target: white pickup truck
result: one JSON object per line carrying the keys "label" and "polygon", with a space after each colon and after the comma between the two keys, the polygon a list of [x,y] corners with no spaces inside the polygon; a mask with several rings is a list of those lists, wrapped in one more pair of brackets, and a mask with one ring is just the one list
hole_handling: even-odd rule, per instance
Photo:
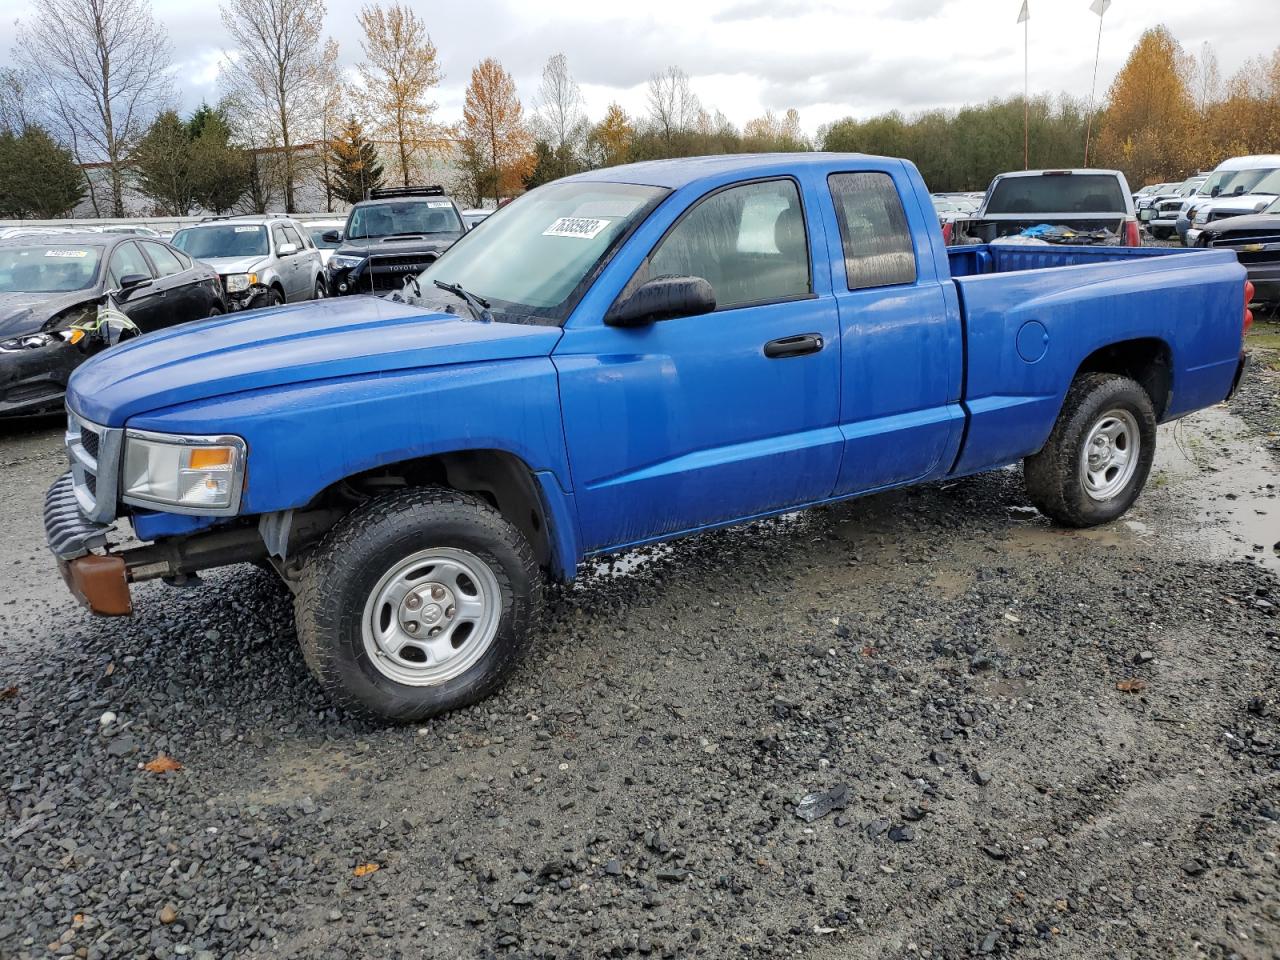
{"label": "white pickup truck", "polygon": [[1021,171],[997,175],[989,187],[981,207],[973,219],[957,223],[956,242],[989,242],[1022,235],[1070,244],[1095,243],[1141,247],[1141,239],[1131,191],[1123,174],[1115,170],[1074,169]]}

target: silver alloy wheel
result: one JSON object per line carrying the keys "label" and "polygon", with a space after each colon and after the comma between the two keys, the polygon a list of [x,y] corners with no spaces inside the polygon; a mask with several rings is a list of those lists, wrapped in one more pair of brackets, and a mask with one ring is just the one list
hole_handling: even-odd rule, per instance
{"label": "silver alloy wheel", "polygon": [[502,596],[497,577],[487,563],[468,551],[449,547],[436,547],[417,552],[401,561],[379,579],[366,602],[362,620],[363,646],[374,667],[389,679],[411,686],[435,686],[460,676],[480,660],[497,634],[502,612]]}
{"label": "silver alloy wheel", "polygon": [[1140,457],[1141,439],[1137,418],[1127,410],[1115,409],[1106,412],[1098,419],[1088,433],[1080,456],[1080,478],[1085,491],[1094,501],[1110,500],[1124,490],[1136,471]]}

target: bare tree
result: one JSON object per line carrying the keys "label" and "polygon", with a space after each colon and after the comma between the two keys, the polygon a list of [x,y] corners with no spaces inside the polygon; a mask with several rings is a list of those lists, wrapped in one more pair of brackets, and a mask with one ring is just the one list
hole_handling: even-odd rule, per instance
{"label": "bare tree", "polygon": [[358,19],[364,34],[361,44],[366,60],[358,68],[370,109],[369,119],[375,129],[394,144],[403,185],[409,186],[414,160],[425,143],[440,139],[432,117],[437,105],[427,95],[441,80],[436,48],[427,33],[425,24],[406,3],[394,2],[385,8],[376,3],[362,7]]}
{"label": "bare tree", "polygon": [[235,104],[242,127],[241,134],[254,148],[269,148],[278,160],[285,205],[290,212],[296,209],[295,192],[303,167],[297,148],[309,138],[318,137],[326,82],[331,76],[328,54],[337,49],[322,44],[321,29],[326,10],[324,0],[230,0],[220,8],[223,22],[236,45],[225,64],[222,80],[227,98]]}
{"label": "bare tree", "polygon": [[1202,45],[1200,53],[1195,62],[1195,70],[1192,82],[1192,91],[1198,109],[1203,116],[1211,106],[1222,98],[1222,79],[1217,56],[1211,44],[1206,40]]}
{"label": "bare tree", "polygon": [[[15,52],[17,61],[30,78],[31,90],[47,123],[69,143],[79,163],[106,162],[109,180],[111,216],[123,216],[128,153],[172,95],[167,73],[170,62],[169,44],[164,30],[154,21],[148,0],[32,0],[30,21],[20,24]],[[90,187],[97,213],[98,199]]]}
{"label": "bare tree", "polygon": [[535,130],[557,156],[566,159],[579,153],[589,127],[584,111],[584,101],[579,87],[569,71],[566,55],[560,53],[549,58],[543,70],[541,83],[535,101]]}
{"label": "bare tree", "polygon": [[690,88],[688,76],[678,66],[669,66],[666,71],[652,75],[649,82],[647,96],[650,119],[664,139],[669,149],[674,135],[688,130],[696,121],[702,111],[697,97]]}
{"label": "bare tree", "polygon": [[30,86],[29,79],[23,71],[12,68],[0,68],[0,132],[8,132],[19,135],[34,122],[30,109]]}

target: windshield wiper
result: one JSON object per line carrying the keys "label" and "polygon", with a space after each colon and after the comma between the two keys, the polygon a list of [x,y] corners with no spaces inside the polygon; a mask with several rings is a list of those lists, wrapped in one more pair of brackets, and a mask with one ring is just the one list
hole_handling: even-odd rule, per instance
{"label": "windshield wiper", "polygon": [[437,287],[455,295],[465,302],[478,320],[486,322],[493,322],[493,318],[489,311],[491,305],[489,301],[465,290],[461,285],[436,279],[434,283]]}

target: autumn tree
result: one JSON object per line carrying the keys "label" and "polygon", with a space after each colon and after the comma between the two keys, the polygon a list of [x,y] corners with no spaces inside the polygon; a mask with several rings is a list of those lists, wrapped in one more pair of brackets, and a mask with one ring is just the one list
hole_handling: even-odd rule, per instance
{"label": "autumn tree", "polygon": [[636,132],[633,124],[623,108],[616,102],[611,101],[602,120],[593,127],[588,138],[589,148],[595,162],[601,166],[612,166],[627,162],[634,137]]}
{"label": "autumn tree", "polygon": [[245,139],[255,148],[274,148],[286,209],[296,210],[296,188],[303,170],[297,147],[316,135],[325,82],[332,76],[327,64],[336,58],[336,44],[322,44],[321,28],[326,11],[324,0],[229,0],[220,8],[223,24],[235,43],[234,55],[226,61],[222,75],[225,95],[235,106]]}
{"label": "autumn tree", "polygon": [[753,152],[792,152],[805,150],[809,148],[800,125],[799,112],[791,107],[781,119],[771,111],[767,111],[765,115],[754,119],[745,124],[742,133],[743,145],[746,150]]}
{"label": "autumn tree", "polygon": [[483,193],[498,202],[504,196],[510,196],[519,191],[534,166],[533,138],[524,121],[522,108],[513,79],[494,58],[487,58],[473,69],[465,97],[460,137],[464,164],[477,184],[482,185]]}
{"label": "autumn tree", "polygon": [[373,143],[366,139],[360,120],[350,117],[330,146],[330,164],[332,172],[329,188],[333,195],[345,203],[353,204],[366,198],[368,191],[382,186],[384,171]]}
{"label": "autumn tree", "polygon": [[1103,163],[1123,170],[1131,182],[1138,184],[1179,179],[1193,169],[1197,119],[1190,81],[1193,63],[1166,27],[1159,26],[1145,31],[1111,86],[1098,146],[1098,156]]}
{"label": "autumn tree", "polygon": [[366,59],[358,68],[371,120],[377,133],[394,146],[398,177],[406,187],[410,184],[415,159],[429,142],[440,137],[432,118],[437,105],[428,96],[441,80],[436,50],[423,22],[408,5],[397,1],[385,7],[375,3],[362,7],[358,20],[363,31],[362,48]]}
{"label": "autumn tree", "polygon": [[148,0],[30,0],[28,21],[20,22],[15,55],[28,80],[28,91],[41,113],[80,162],[105,162],[109,196],[100,201],[91,181],[88,186],[97,215],[125,216],[124,195],[130,152],[171,95],[168,73],[170,56],[166,32],[154,21]]}

